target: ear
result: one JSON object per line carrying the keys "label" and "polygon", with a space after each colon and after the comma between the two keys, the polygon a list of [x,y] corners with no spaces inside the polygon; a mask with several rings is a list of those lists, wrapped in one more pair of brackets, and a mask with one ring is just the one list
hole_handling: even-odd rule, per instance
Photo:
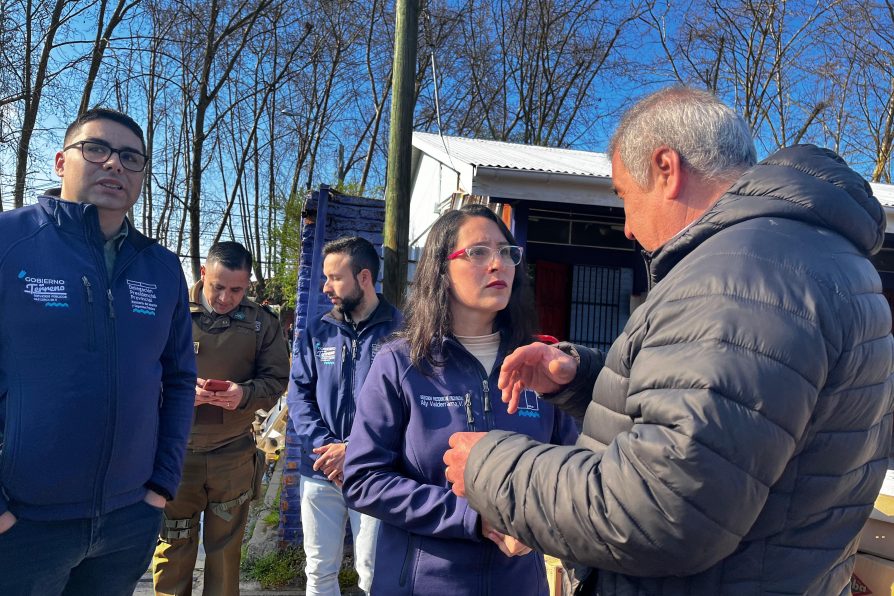
{"label": "ear", "polygon": [[60,178],[64,178],[64,171],[65,155],[63,151],[58,151],[55,156],[54,163],[54,171]]}
{"label": "ear", "polygon": [[660,191],[662,198],[669,200],[677,200],[682,190],[685,173],[683,169],[683,162],[678,152],[666,146],[660,146],[653,151],[650,162],[650,173],[653,187]]}
{"label": "ear", "polygon": [[206,272],[206,269],[204,265],[201,265],[200,268],[200,277],[203,282],[204,280]]}
{"label": "ear", "polygon": [[360,283],[361,287],[374,286],[371,273],[369,269],[362,269],[358,275],[358,279]]}

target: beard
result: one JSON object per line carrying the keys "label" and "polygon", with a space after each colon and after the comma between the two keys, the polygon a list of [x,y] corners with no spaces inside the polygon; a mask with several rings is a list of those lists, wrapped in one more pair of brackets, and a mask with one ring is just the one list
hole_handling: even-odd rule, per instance
{"label": "beard", "polygon": [[359,284],[357,284],[352,292],[343,297],[339,297],[341,301],[337,308],[341,313],[351,315],[361,303],[364,297],[363,292],[359,286]]}

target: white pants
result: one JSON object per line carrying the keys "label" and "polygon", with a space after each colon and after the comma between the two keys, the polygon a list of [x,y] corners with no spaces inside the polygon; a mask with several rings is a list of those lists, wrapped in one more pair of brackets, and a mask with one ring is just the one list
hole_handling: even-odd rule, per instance
{"label": "white pants", "polygon": [[350,520],[354,546],[354,565],[359,577],[359,587],[367,593],[371,588],[379,520],[347,508],[341,490],[330,481],[300,476],[301,513],[306,561],[305,573],[307,577],[306,596],[340,596],[338,574],[342,561],[345,525]]}

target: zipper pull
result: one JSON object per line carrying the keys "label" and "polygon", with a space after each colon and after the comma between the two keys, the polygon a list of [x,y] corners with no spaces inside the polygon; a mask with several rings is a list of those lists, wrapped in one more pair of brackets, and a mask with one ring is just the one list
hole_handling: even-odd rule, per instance
{"label": "zipper pull", "polygon": [[112,319],[116,318],[114,306],[114,298],[110,288],[109,290],[108,288],[107,293],[109,305],[109,317]]}
{"label": "zipper pull", "polygon": [[346,360],[346,347],[343,343],[342,348],[342,364],[344,364]]}
{"label": "zipper pull", "polygon": [[474,424],[474,418],[472,410],[471,393],[467,392],[464,397],[465,397],[464,402],[465,407],[467,416],[467,424],[472,428]]}
{"label": "zipper pull", "polygon": [[82,276],[82,281],[86,291],[88,303],[93,303],[93,297],[91,284],[86,276]]}
{"label": "zipper pull", "polygon": [[356,339],[352,339],[352,357],[355,361],[357,358],[357,341]]}
{"label": "zipper pull", "polygon": [[483,392],[484,410],[485,414],[490,413],[491,409],[489,394],[489,383],[487,379],[483,379]]}

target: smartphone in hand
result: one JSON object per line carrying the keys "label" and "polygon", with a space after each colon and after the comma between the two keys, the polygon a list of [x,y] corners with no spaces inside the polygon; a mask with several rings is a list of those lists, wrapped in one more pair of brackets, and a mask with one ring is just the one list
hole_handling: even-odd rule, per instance
{"label": "smartphone in hand", "polygon": [[202,387],[204,390],[214,392],[225,391],[229,388],[230,384],[228,381],[212,379],[207,379],[204,383]]}

